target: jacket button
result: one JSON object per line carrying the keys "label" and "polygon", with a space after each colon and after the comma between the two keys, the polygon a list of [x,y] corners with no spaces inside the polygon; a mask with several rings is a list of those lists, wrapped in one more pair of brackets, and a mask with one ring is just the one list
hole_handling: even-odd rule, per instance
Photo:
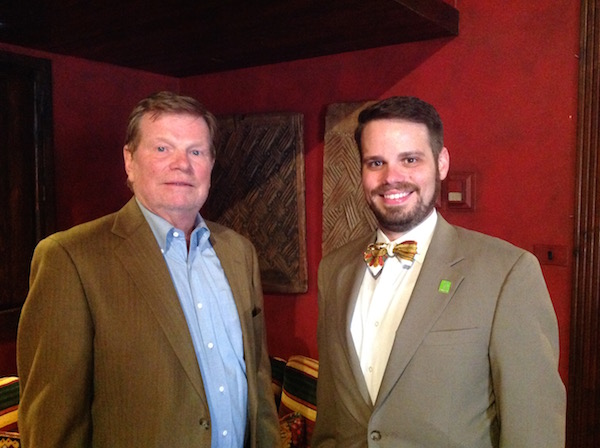
{"label": "jacket button", "polygon": [[370,434],[370,436],[371,440],[376,441],[380,441],[382,437],[380,432],[378,431],[372,431]]}
{"label": "jacket button", "polygon": [[206,430],[210,429],[210,421],[206,419],[200,419],[199,424],[200,422],[200,426],[204,428]]}

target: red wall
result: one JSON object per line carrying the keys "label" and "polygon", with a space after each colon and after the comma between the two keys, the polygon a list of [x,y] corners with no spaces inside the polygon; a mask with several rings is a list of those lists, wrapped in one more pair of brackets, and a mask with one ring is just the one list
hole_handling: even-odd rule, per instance
{"label": "red wall", "polygon": [[[270,352],[283,358],[297,352],[317,357],[316,336],[317,300],[316,273],[321,254],[323,147],[325,109],[330,103],[382,98],[392,95],[416,95],[436,105],[444,121],[452,171],[470,171],[476,173],[476,209],[472,212],[442,212],[450,222],[498,236],[532,251],[534,244],[556,244],[572,253],[574,220],[579,4],[574,0],[558,0],[550,6],[546,0],[517,1],[465,0],[455,3],[460,12],[460,33],[458,37],[402,45],[189,78],[180,80],[83,60],[34,52],[0,43],[1,50],[47,57],[53,60],[56,181],[59,229],[114,211],[129,197],[122,165],[121,150],[127,116],[136,101],[156,89],[174,89],[201,99],[215,114],[290,111],[304,113],[305,162],[309,291],[300,295],[270,295],[266,297],[267,326]],[[561,373],[566,380],[572,271],[571,266],[544,266],[544,272],[559,320],[561,339]]]}
{"label": "red wall", "polygon": [[[476,211],[443,213],[451,222],[501,237],[529,250],[536,244],[557,244],[572,252],[574,199],[579,21],[579,6],[575,0],[559,0],[549,5],[546,0],[506,1],[462,0],[456,5],[460,12],[460,36],[453,38],[402,45],[184,79],[180,90],[200,97],[216,113],[284,111],[304,113],[308,261],[309,265],[309,292],[301,296],[266,296],[269,344],[272,353],[285,357],[295,352],[317,356],[316,341],[317,295],[316,274],[321,252],[323,149],[325,108],[330,103],[382,98],[392,95],[416,95],[437,106],[445,124],[447,145],[451,155],[451,171],[470,171],[476,173]],[[568,355],[569,313],[572,273],[569,267],[544,266],[544,272],[559,319],[561,339],[561,373],[566,380]]]}

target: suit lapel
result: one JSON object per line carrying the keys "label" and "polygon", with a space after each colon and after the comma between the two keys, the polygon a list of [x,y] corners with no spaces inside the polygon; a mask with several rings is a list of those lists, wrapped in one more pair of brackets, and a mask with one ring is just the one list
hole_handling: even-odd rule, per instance
{"label": "suit lapel", "polygon": [[[455,230],[439,215],[438,222],[422,268],[403,319],[397,330],[394,343],[378,395],[376,405],[380,403],[385,399],[401,376],[420,345],[450,301],[464,277],[456,265],[462,258],[456,243]],[[443,280],[450,282],[449,291],[445,292],[440,286]]]}
{"label": "suit lapel", "polygon": [[[206,222],[211,232],[211,242],[223,269],[227,280],[231,289],[241,325],[246,362],[252,362],[253,357],[248,356],[249,350],[255,346],[254,334],[250,329],[251,322],[249,320],[252,316],[251,303],[247,300],[243,300],[251,295],[247,284],[244,280],[248,278],[246,274],[248,269],[241,258],[242,254],[236,254],[221,233],[220,227],[210,222]],[[251,366],[247,366],[247,371],[251,370]],[[235,275],[243,272],[243,275]]]}
{"label": "suit lapel", "polygon": [[167,267],[153,233],[142,214],[134,198],[118,212],[113,228],[114,233],[124,238],[122,245],[117,248],[116,254],[136,285],[142,298],[147,302],[162,330],[165,334],[191,382],[200,395],[204,397],[204,391],[201,375],[192,341],[186,320],[180,305],[179,300]]}
{"label": "suit lapel", "polygon": [[342,264],[338,281],[340,285],[339,294],[341,308],[336,314],[343,317],[338,328],[340,339],[346,341],[344,348],[346,357],[351,368],[359,391],[364,401],[372,407],[372,404],[356,350],[351,331],[351,323],[359,292],[365,271],[365,263],[362,254],[368,244],[374,241],[375,235],[369,235],[368,237],[361,240],[356,243],[350,252],[351,262],[341,260]]}

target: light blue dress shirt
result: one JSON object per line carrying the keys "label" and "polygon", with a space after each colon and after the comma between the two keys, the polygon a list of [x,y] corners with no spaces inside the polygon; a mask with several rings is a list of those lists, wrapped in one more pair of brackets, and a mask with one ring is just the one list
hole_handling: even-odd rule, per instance
{"label": "light blue dress shirt", "polygon": [[174,227],[170,223],[146,209],[137,201],[157,240],[166,261],[185,315],[202,375],[210,412],[213,448],[243,448],[247,414],[247,383],[241,326],[237,310],[230,287],[219,260],[209,240],[210,232],[201,216],[197,216],[195,227],[190,238],[190,246],[188,251],[184,232]]}

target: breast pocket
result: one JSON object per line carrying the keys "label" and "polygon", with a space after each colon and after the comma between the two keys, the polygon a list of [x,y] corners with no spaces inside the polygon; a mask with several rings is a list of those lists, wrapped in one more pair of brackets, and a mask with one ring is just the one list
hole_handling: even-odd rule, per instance
{"label": "breast pocket", "polygon": [[466,328],[464,329],[454,329],[433,331],[428,334],[424,340],[424,345],[457,345],[478,343],[485,337],[482,328]]}

